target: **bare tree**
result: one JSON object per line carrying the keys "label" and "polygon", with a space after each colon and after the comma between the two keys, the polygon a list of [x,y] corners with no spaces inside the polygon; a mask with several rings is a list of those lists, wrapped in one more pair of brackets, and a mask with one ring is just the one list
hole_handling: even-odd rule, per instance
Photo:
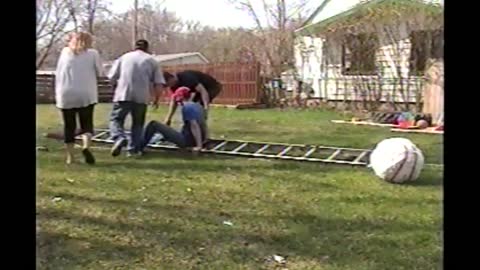
{"label": "bare tree", "polygon": [[[185,33],[183,30],[185,23],[173,13],[158,5],[153,6],[148,4],[145,4],[138,8],[138,38],[143,38],[149,40],[152,52],[156,54],[179,52],[183,50],[187,50],[195,45],[187,42],[183,42]],[[122,14],[115,14],[109,11],[107,16],[98,20],[95,24],[96,48],[102,53],[103,59],[112,60],[122,54],[131,49],[131,43],[133,16],[133,10]],[[194,28],[198,30],[201,28]]]}
{"label": "bare tree", "polygon": [[[276,23],[261,24],[259,18],[260,28],[251,29],[233,28],[225,28],[215,29],[190,20],[182,20],[174,13],[167,10],[158,2],[154,4],[142,1],[138,9],[138,37],[146,39],[150,41],[152,53],[159,54],[189,52],[201,52],[212,62],[232,62],[236,61],[249,62],[257,60],[267,62],[266,66],[268,71],[272,70],[272,66],[276,68],[276,74],[280,74],[284,68],[285,64],[292,63],[293,48],[289,48],[289,42],[293,44],[292,31],[295,20],[292,15],[293,11],[282,0],[280,8],[274,9],[270,8],[269,12],[279,18],[277,20],[270,14],[270,20]],[[102,7],[103,0],[90,0],[90,2],[77,0],[69,0],[76,3],[81,2],[85,5],[75,6],[74,14],[79,26],[83,28],[95,29],[95,46],[106,60],[112,60],[131,49],[131,43],[133,16],[133,11],[129,11],[122,14],[116,14]],[[96,18],[92,23],[92,17],[82,16],[86,12]],[[277,33],[286,33],[285,37],[281,37]],[[98,17],[102,12],[106,15]],[[263,36],[258,29],[264,31]],[[283,14],[277,16],[278,12]],[[87,18],[86,22],[83,18]]]}
{"label": "bare tree", "polygon": [[87,28],[89,33],[93,34],[94,32],[94,24],[95,16],[97,12],[98,4],[99,3],[98,0],[88,0],[87,3]]}
{"label": "bare tree", "polygon": [[[239,8],[246,11],[253,18],[255,25],[255,30],[251,33],[258,41],[257,45],[261,48],[263,57],[268,65],[264,67],[264,72],[270,76],[277,77],[285,70],[293,67],[294,61],[293,50],[294,44],[293,31],[299,26],[301,15],[306,12],[306,0],[290,1],[290,5],[284,0],[280,0],[272,1],[262,0],[261,3],[262,8],[256,8],[251,0],[229,0],[229,2],[234,4]],[[262,13],[264,17],[260,17]]]}
{"label": "bare tree", "polygon": [[79,27],[77,16],[77,14],[79,10],[79,6],[77,2],[73,0],[67,0],[69,1],[65,1],[67,5],[67,9],[68,11],[73,24],[74,30],[76,32],[78,31]]}
{"label": "bare tree", "polygon": [[77,22],[83,29],[91,34],[94,34],[95,23],[97,18],[110,12],[109,9],[109,3],[104,0],[86,0],[88,1],[80,0],[69,0],[73,3],[71,5],[75,10],[74,16],[73,20]]}
{"label": "bare tree", "polygon": [[203,31],[193,34],[201,37],[196,39],[198,43],[202,45],[198,50],[202,53],[212,62],[251,62],[255,60],[257,55],[259,55],[263,52],[257,47],[257,38],[247,30],[239,28],[238,29],[226,28],[222,28],[214,30],[206,28]]}
{"label": "bare tree", "polygon": [[109,3],[104,0],[64,0],[68,6],[67,10],[71,17],[72,22],[74,26],[75,31],[77,31],[81,28],[85,31],[89,32],[90,34],[94,34],[95,20],[100,16],[106,14],[109,10]]}
{"label": "bare tree", "polygon": [[98,21],[95,26],[95,46],[98,50],[104,60],[112,60],[116,58],[127,51],[131,49],[131,32],[132,28],[130,27],[131,23],[128,18],[128,14],[124,13],[126,14],[116,16],[112,16],[106,19]]}
{"label": "bare tree", "polygon": [[36,20],[37,24],[36,35],[37,44],[36,63],[36,68],[39,69],[43,64],[51,52],[54,45],[62,39],[68,32],[74,30],[68,27],[68,25],[71,21],[72,17],[70,12],[71,6],[69,1],[53,0],[39,0],[37,3],[37,16]]}

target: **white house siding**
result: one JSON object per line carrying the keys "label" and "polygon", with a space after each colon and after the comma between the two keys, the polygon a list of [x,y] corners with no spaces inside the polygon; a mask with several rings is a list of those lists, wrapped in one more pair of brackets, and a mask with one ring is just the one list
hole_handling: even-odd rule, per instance
{"label": "white house siding", "polygon": [[301,36],[297,38],[295,48],[295,63],[299,79],[300,79],[307,84],[311,85],[314,91],[314,97],[323,98],[324,94],[321,92],[320,83],[322,76],[322,48],[323,44],[322,39],[318,37]]}
{"label": "white house siding", "polygon": [[[381,94],[380,100],[385,101],[407,102],[415,102],[417,93],[421,86],[419,78],[409,76],[409,61],[411,44],[406,31],[404,27],[397,27],[397,31],[391,31],[399,33],[392,44],[392,38],[381,32],[378,33],[379,43],[380,46],[376,53],[376,64],[379,71],[379,75],[343,75],[341,59],[342,55],[342,40],[341,35],[327,39],[327,49],[326,82],[322,85],[320,91],[325,91],[324,86],[328,95],[328,99],[362,100],[364,97],[360,91],[356,91],[353,89],[369,89],[374,91],[377,95]],[[403,94],[397,89],[409,89]]]}
{"label": "white house siding", "polygon": [[[431,27],[426,27],[422,22],[401,21],[403,22],[396,22],[391,25],[378,25],[373,28],[378,36],[379,42],[379,48],[376,53],[376,62],[379,72],[378,76],[366,76],[342,75],[341,54],[342,34],[331,35],[327,37],[325,45],[327,57],[326,73],[327,81],[325,84],[320,84],[322,88],[326,86],[329,99],[362,99],[361,95],[352,91],[355,83],[365,86],[367,84],[375,89],[382,92],[381,101],[410,102],[416,102],[417,96],[421,98],[422,77],[410,76],[409,61],[411,50],[411,46],[410,35],[412,31],[427,30],[435,30]],[[345,93],[345,89],[349,89],[349,93]],[[399,89],[404,89],[403,94]],[[381,86],[378,79],[381,79]],[[322,89],[319,91],[326,91]]]}
{"label": "white house siding", "polygon": [[[401,22],[392,22],[392,26],[377,25],[373,28],[378,34],[380,48],[376,53],[376,60],[379,70],[379,76],[362,76],[342,75],[341,50],[341,44],[342,35],[338,33],[329,35],[323,39],[317,37],[299,36],[296,40],[303,40],[307,48],[314,40],[318,40],[318,45],[313,47],[317,51],[308,56],[304,66],[301,51],[301,45],[297,44],[295,50],[296,67],[301,78],[306,82],[311,82],[316,97],[331,99],[361,100],[363,98],[360,93],[353,91],[356,85],[368,85],[378,92],[381,86],[382,92],[381,101],[391,101],[394,97],[396,102],[416,102],[416,93],[420,93],[421,82],[420,78],[409,76],[409,61],[411,46],[409,38],[411,31],[422,30],[434,30],[420,18],[416,18],[415,21],[408,20]],[[315,24],[351,9],[362,2],[369,2],[360,0],[330,0],[321,12],[310,21],[309,25]],[[401,91],[395,90],[394,79],[398,85],[401,79],[404,90],[409,83],[408,94],[404,101]],[[424,0],[426,2],[443,4],[443,1],[435,0]],[[326,53],[324,61],[329,62],[325,67],[322,63],[322,53]],[[378,82],[381,77],[384,83],[380,86]],[[388,36],[390,32],[394,37]],[[344,89],[351,90],[346,93]],[[321,45],[326,46],[323,50]],[[399,89],[400,85],[395,86]]]}
{"label": "white house siding", "polygon": [[[381,101],[410,102],[416,102],[417,93],[421,93],[420,89],[422,85],[420,77],[409,76],[409,61],[411,48],[410,33],[416,30],[428,30],[420,24],[405,21],[390,25],[376,26],[380,46],[376,53],[376,58],[379,74],[374,76],[342,75],[342,42],[343,36],[340,32],[329,35],[324,41],[319,37],[298,36],[295,51],[296,66],[300,78],[307,83],[311,84],[315,92],[315,97],[330,99],[362,100],[364,98],[359,91],[355,92],[355,84],[363,87],[356,87],[365,89],[366,85],[375,90],[383,93],[381,97]],[[308,52],[306,58],[302,57],[302,49]],[[325,51],[325,58],[322,64],[322,55]],[[403,93],[399,91],[400,88],[406,89]],[[345,88],[348,92],[345,97]],[[380,77],[383,83],[380,85]],[[326,47],[324,51],[322,45]],[[303,46],[300,41],[304,42]]]}

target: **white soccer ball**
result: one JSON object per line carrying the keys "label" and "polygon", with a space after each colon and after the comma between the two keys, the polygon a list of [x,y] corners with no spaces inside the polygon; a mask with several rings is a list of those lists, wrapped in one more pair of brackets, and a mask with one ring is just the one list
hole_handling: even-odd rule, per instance
{"label": "white soccer ball", "polygon": [[424,165],[424,157],[420,149],[408,139],[402,138],[390,138],[379,143],[370,155],[370,166],[378,177],[388,182],[395,183],[402,183],[417,180]]}

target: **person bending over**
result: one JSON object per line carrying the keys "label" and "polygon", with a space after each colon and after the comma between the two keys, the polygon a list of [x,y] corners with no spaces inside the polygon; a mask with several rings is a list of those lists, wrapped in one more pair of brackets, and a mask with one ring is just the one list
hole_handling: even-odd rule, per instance
{"label": "person bending over", "polygon": [[203,107],[197,102],[193,102],[194,96],[190,93],[190,89],[186,87],[181,87],[176,90],[172,96],[172,99],[176,104],[181,106],[181,112],[183,120],[183,126],[180,132],[179,132],[167,125],[156,121],[150,121],[145,130],[142,152],[154,135],[158,133],[162,135],[165,141],[171,142],[175,144],[180,148],[192,148],[193,151],[197,152],[202,149],[203,142],[207,133],[207,128],[205,124],[205,112]]}
{"label": "person bending over", "polygon": [[[171,74],[167,72],[164,72],[164,76],[166,81],[167,87],[169,87],[172,93],[181,87],[188,87],[193,96],[191,101],[200,103],[205,111],[205,118],[207,118],[209,105],[222,90],[222,86],[220,82],[208,74],[199,71],[191,70],[185,70],[175,74]],[[165,125],[171,125],[171,120],[176,110],[178,104],[172,99],[171,99],[168,113],[165,119]],[[208,133],[204,139],[208,140]]]}

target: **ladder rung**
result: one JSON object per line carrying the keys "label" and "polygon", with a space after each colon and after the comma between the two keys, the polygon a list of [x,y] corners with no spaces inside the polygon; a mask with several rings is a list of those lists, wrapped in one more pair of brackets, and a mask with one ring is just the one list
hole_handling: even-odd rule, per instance
{"label": "ladder rung", "polygon": [[254,154],[257,155],[259,154],[268,148],[270,145],[267,144],[265,145],[255,152]]}
{"label": "ladder rung", "polygon": [[327,158],[328,161],[332,160],[338,155],[339,155],[342,150],[340,149],[339,149],[335,151],[331,156]]}
{"label": "ladder rung", "polygon": [[307,158],[317,150],[317,147],[313,147],[302,157]]}
{"label": "ladder rung", "polygon": [[92,139],[96,139],[103,136],[108,133],[108,131],[104,131],[102,132],[101,132],[91,137],[93,138],[90,139],[94,140]]}
{"label": "ladder rung", "polygon": [[284,155],[294,147],[292,146],[288,146],[288,147],[284,149],[284,150],[277,155],[278,156],[283,156]]}
{"label": "ladder rung", "polygon": [[155,144],[155,145],[160,146],[174,144],[163,139],[160,140],[158,140]]}
{"label": "ladder rung", "polygon": [[234,153],[238,152],[240,150],[245,147],[248,143],[244,143],[242,144],[233,150],[231,151]]}
{"label": "ladder rung", "polygon": [[361,159],[366,156],[369,151],[365,151],[361,153],[353,162],[353,163],[357,163],[360,162]]}
{"label": "ladder rung", "polygon": [[214,147],[215,148],[210,149],[210,151],[215,151],[217,150],[223,146],[228,142],[226,141],[224,141],[222,142]]}
{"label": "ladder rung", "polygon": [[149,147],[159,149],[177,149],[179,148],[175,145],[171,144],[160,144],[158,145],[154,144],[152,145],[148,145]]}

